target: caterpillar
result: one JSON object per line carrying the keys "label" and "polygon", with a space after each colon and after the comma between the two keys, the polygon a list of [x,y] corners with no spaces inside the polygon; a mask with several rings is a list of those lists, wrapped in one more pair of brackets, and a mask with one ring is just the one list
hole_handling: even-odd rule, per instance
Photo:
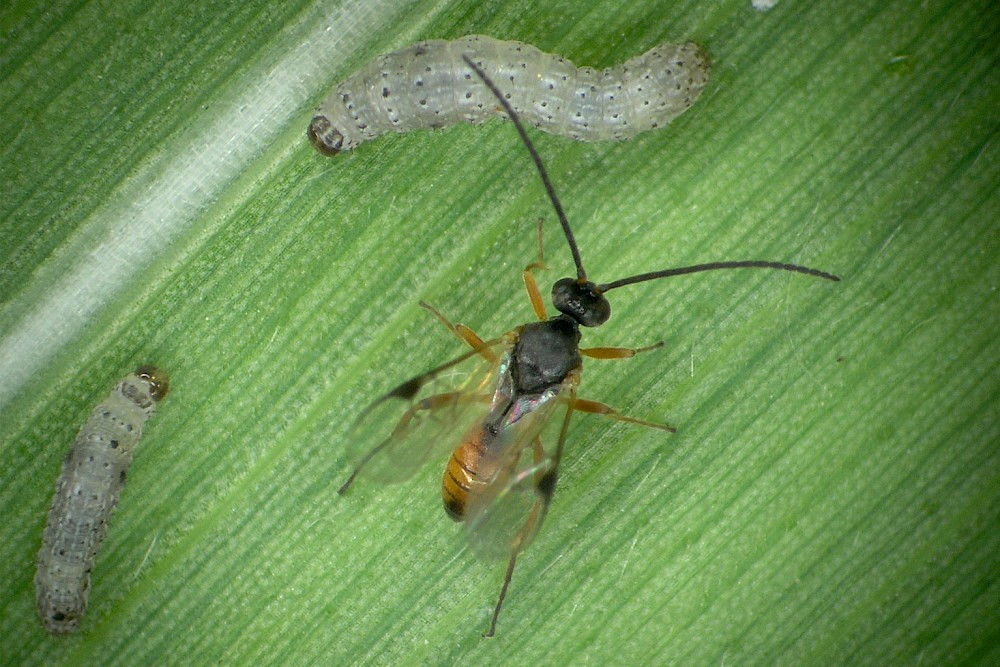
{"label": "caterpillar", "polygon": [[35,581],[37,609],[44,627],[54,634],[70,633],[77,628],[87,604],[91,571],[98,548],[105,535],[108,521],[117,503],[145,422],[154,414],[156,405],[168,392],[168,379],[165,373],[151,366],[144,366],[124,378],[107,397],[96,406],[77,435],[63,463],[43,535],[42,547],[38,554]]}
{"label": "caterpillar", "polygon": [[563,57],[542,52],[532,45],[473,34],[453,41],[437,40],[423,41],[391,53],[382,55],[336,86],[315,112],[307,133],[312,144],[320,153],[331,156],[389,132],[444,128],[461,121],[477,124],[494,117],[507,118],[493,97],[461,59],[466,54],[501,86],[518,116],[543,131],[581,141],[623,140],[663,126],[694,104],[707,82],[711,66],[705,52],[696,43],[662,44],[620,65],[599,71],[589,67],[578,67]]}

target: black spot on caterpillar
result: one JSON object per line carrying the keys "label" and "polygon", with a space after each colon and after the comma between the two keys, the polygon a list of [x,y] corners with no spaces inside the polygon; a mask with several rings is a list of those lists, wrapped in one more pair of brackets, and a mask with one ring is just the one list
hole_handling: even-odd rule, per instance
{"label": "black spot on caterpillar", "polygon": [[37,608],[45,629],[57,634],[72,632],[78,625],[87,603],[91,571],[98,548],[106,533],[107,523],[116,505],[145,422],[154,414],[156,405],[168,392],[168,375],[153,367],[146,365],[125,377],[105,399],[95,407],[76,437],[64,460],[38,554],[35,582]]}
{"label": "black spot on caterpillar", "polygon": [[452,41],[428,40],[379,57],[334,88],[325,101],[316,110],[307,135],[318,151],[331,156],[389,132],[443,128],[461,121],[477,124],[494,117],[507,118],[494,99],[464,63],[461,56],[467,55],[504,89],[506,97],[521,119],[544,131],[582,141],[625,140],[639,133],[661,127],[693,105],[707,82],[711,66],[706,53],[694,43],[660,45],[620,65],[599,71],[588,67],[577,67],[566,59],[521,42],[497,40],[489,36],[471,35]]}

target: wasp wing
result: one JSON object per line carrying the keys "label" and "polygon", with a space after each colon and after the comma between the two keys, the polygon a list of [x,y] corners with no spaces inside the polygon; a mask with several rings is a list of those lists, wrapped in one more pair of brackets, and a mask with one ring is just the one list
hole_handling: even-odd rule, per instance
{"label": "wasp wing", "polygon": [[[500,445],[494,448],[496,473],[487,484],[470,498],[466,522],[466,534],[472,550],[483,558],[507,558],[518,553],[528,546],[544,520],[556,484],[558,461],[571,410],[572,401],[578,381],[575,377],[538,396],[518,398],[500,432]],[[556,446],[546,449],[542,442],[557,442]]]}
{"label": "wasp wing", "polygon": [[484,414],[492,396],[498,356],[504,356],[512,344],[509,335],[489,341],[427,372],[407,380],[369,405],[354,422],[349,434],[348,457],[354,465],[354,472],[342,488],[341,493],[360,475],[391,483],[408,479],[434,451],[450,450],[472,424]]}

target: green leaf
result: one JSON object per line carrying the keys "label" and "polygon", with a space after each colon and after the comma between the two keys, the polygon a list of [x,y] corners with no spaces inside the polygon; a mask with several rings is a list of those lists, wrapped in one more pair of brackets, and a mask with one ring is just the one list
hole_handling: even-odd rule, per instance
{"label": "green leaf", "polygon": [[[780,3],[764,13],[748,3],[571,2],[243,2],[222,6],[126,2],[14,2],[0,13],[0,501],[6,519],[0,533],[0,658],[5,663],[623,663],[996,663],[1000,658],[1000,339],[998,11],[991,2]],[[416,304],[422,298],[487,337],[532,319],[518,273],[534,256],[536,218],[546,217],[547,282],[571,273],[571,262],[538,178],[509,123],[390,135],[332,159],[316,154],[304,137],[311,110],[334,84],[374,57],[424,38],[453,38],[470,32],[526,41],[585,65],[608,67],[664,41],[696,40],[712,53],[714,72],[702,99],[669,127],[619,144],[581,144],[531,131],[571,219],[590,275],[598,280],[704,261],[760,258],[800,263],[839,273],[841,284],[764,270],[702,274],[615,290],[611,322],[586,334],[585,346],[667,344],[626,362],[587,362],[581,393],[640,418],[675,423],[675,436],[582,414],[574,419],[551,513],[534,543],[520,559],[495,639],[482,639],[503,577],[503,564],[476,561],[440,508],[441,460],[398,487],[363,483],[341,498],[347,425],[374,396],[459,352],[457,342]],[[91,407],[127,372],[148,361],[170,372],[172,390],[148,428],[93,572],[90,606],[76,635],[51,638],[34,610],[34,561],[62,457]]]}

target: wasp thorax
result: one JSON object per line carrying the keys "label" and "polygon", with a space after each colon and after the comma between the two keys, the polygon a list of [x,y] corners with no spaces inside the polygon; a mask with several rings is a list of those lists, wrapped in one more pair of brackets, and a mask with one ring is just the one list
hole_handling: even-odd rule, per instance
{"label": "wasp thorax", "polygon": [[595,284],[589,281],[580,282],[577,278],[562,278],[554,284],[552,290],[552,300],[555,307],[561,312],[577,321],[581,326],[594,327],[599,326],[609,319],[611,312],[610,304],[597,288]]}

